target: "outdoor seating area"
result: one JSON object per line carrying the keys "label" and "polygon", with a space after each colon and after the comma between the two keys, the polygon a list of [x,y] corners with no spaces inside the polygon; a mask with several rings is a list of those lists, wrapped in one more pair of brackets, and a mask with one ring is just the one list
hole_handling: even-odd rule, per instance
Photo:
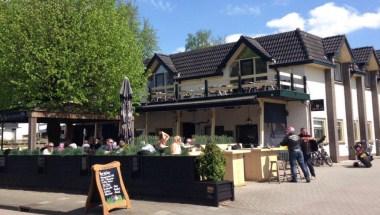
{"label": "outdoor seating area", "polygon": [[176,82],[174,85],[169,85],[165,87],[157,87],[150,89],[149,99],[147,100],[147,104],[152,103],[166,103],[196,99],[202,99],[223,97],[236,96],[244,96],[273,91],[280,91],[284,90],[295,91],[305,93],[305,89],[306,77],[297,75],[290,73],[278,72],[276,73],[271,73],[264,77],[258,77],[256,81],[252,78],[240,80],[235,78],[224,84],[214,84],[210,83],[206,80],[201,86],[186,86]]}

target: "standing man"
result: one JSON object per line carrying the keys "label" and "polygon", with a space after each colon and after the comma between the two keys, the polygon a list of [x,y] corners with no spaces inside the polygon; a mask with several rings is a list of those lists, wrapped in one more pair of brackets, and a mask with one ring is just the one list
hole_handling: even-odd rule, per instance
{"label": "standing man", "polygon": [[316,176],[314,168],[311,161],[311,151],[312,153],[311,146],[311,142],[312,138],[311,135],[308,134],[305,128],[301,128],[299,136],[301,139],[301,148],[303,153],[304,159],[304,161],[310,172],[311,176],[315,178]]}
{"label": "standing man", "polygon": [[286,135],[280,144],[283,146],[287,146],[288,147],[290,166],[291,164],[291,170],[292,178],[291,182],[297,182],[297,173],[296,175],[297,167],[297,161],[300,166],[305,178],[308,183],[310,182],[310,177],[305,165],[304,160],[303,154],[301,150],[300,143],[300,139],[298,135],[294,134],[296,132],[295,131],[294,127],[290,126],[289,126],[286,131]]}

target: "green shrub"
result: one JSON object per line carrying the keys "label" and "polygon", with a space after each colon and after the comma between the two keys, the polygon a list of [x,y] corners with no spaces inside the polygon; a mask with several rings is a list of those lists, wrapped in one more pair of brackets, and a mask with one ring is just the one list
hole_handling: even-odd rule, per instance
{"label": "green shrub", "polygon": [[96,150],[95,155],[98,156],[102,156],[107,155],[105,150],[101,149],[97,149],[99,150]]}
{"label": "green shrub", "polygon": [[130,144],[128,145],[127,145],[121,150],[119,154],[122,155],[135,155],[141,150],[144,145],[142,144]]}
{"label": "green shrub", "polygon": [[3,151],[1,149],[0,152],[0,156],[4,155]]}
{"label": "green shrub", "polygon": [[212,144],[207,144],[204,150],[203,149],[203,153],[204,154],[199,157],[199,164],[198,169],[199,173],[203,180],[220,181],[222,181],[225,173],[225,159],[221,150],[215,143],[210,143]]}

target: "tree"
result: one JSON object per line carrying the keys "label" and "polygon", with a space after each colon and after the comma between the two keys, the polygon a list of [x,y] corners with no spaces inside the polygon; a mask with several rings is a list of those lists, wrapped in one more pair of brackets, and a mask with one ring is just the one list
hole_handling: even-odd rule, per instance
{"label": "tree", "polygon": [[188,35],[186,41],[185,49],[186,51],[191,50],[207,47],[214,45],[223,43],[223,40],[220,38],[216,38],[212,37],[212,34],[210,30],[198,30],[194,35],[190,33]]}
{"label": "tree", "polygon": [[[143,32],[140,28],[140,23],[137,19],[137,9],[129,3],[112,0],[30,0],[26,2],[22,0],[0,1],[0,84],[0,109],[17,107],[28,108],[39,107],[53,109],[58,109],[67,104],[73,103],[81,106],[84,111],[106,112],[115,115],[119,109],[119,88],[124,76],[128,76],[131,82],[135,92],[143,91],[146,82],[143,63],[144,42],[149,41],[138,39]],[[134,98],[139,102],[139,94]],[[154,32],[148,36],[155,37]]]}

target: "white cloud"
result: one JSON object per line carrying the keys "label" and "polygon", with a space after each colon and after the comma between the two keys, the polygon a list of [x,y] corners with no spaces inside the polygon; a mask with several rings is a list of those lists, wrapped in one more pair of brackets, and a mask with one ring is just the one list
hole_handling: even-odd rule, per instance
{"label": "white cloud", "polygon": [[226,43],[235,42],[239,40],[239,39],[242,35],[247,36],[254,38],[257,37],[263,36],[266,34],[248,34],[234,33],[236,34],[231,34],[226,36],[224,40],[225,40]]}
{"label": "white cloud", "polygon": [[298,13],[292,12],[294,13],[290,13],[279,19],[274,19],[266,23],[267,26],[271,28],[274,28],[281,32],[293,30],[296,28],[304,29],[305,21]]}
{"label": "white cloud", "polygon": [[259,6],[255,6],[246,4],[242,5],[236,5],[228,4],[222,11],[223,13],[230,16],[239,15],[256,15],[256,16],[261,14],[261,10]]}
{"label": "white cloud", "polygon": [[171,12],[173,10],[173,6],[170,2],[163,0],[141,0],[144,2],[152,5],[154,8],[159,10]]}
{"label": "white cloud", "polygon": [[301,17],[297,12],[290,13],[279,19],[270,20],[267,24],[268,27],[277,29],[280,32],[293,30],[298,27],[312,33],[324,37],[339,34],[347,34],[358,30],[367,28],[372,29],[380,29],[380,8],[375,12],[369,12],[359,13],[356,9],[347,5],[341,6],[337,6],[334,2],[330,2],[309,10],[309,16],[306,18]]}
{"label": "white cloud", "polygon": [[241,33],[237,33],[235,34],[231,34],[226,36],[224,40],[225,40],[226,44],[227,43],[235,42],[239,40],[240,36],[242,36],[242,35]]}
{"label": "white cloud", "polygon": [[175,53],[184,52],[185,51],[185,47],[180,47],[176,48],[177,49],[173,52]]}

